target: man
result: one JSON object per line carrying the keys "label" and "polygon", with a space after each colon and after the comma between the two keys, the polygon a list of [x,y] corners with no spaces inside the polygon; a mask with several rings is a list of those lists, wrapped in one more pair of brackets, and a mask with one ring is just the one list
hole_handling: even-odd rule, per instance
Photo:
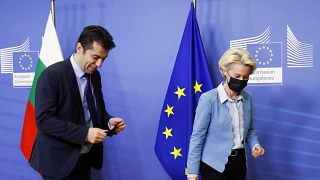
{"label": "man", "polygon": [[36,91],[35,105],[36,113],[36,120],[38,131],[32,154],[30,161],[31,166],[42,175],[43,179],[47,180],[52,179],[70,179],[74,180],[85,179],[90,179],[91,173],[91,167],[97,169],[101,169],[103,160],[103,142],[106,137],[119,132],[126,128],[123,119],[110,116],[106,111],[101,88],[101,79],[100,74],[96,69],[101,67],[110,50],[115,47],[112,37],[106,29],[100,26],[96,26],[92,25],[84,28],[80,36],[76,45],[76,52],[64,61],[54,64],[43,71],[38,80]]}

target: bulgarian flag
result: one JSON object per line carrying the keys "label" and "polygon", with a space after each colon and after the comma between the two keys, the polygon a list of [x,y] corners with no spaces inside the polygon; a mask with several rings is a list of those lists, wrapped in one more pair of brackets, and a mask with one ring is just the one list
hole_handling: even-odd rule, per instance
{"label": "bulgarian flag", "polygon": [[48,18],[44,35],[42,39],[42,43],[40,53],[36,70],[32,86],[27,104],[24,120],[20,146],[22,152],[26,159],[29,161],[32,150],[36,135],[38,130],[37,130],[35,118],[35,94],[37,81],[41,73],[50,65],[59,61],[63,61],[63,57],[58,38],[54,25],[52,16],[50,11]]}

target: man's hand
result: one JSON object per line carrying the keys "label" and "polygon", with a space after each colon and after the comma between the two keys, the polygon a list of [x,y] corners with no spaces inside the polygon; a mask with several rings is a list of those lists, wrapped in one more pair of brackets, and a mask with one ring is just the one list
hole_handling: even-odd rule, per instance
{"label": "man's hand", "polygon": [[87,141],[91,143],[92,144],[96,144],[102,142],[103,142],[106,137],[106,135],[105,130],[98,128],[89,128],[89,130],[87,136]]}
{"label": "man's hand", "polygon": [[256,145],[252,151],[252,155],[256,158],[260,156],[264,155],[265,149],[264,151],[264,147],[263,149],[260,145]]}
{"label": "man's hand", "polygon": [[111,129],[115,128],[115,132],[118,133],[125,129],[126,125],[125,126],[124,120],[118,117],[114,117],[116,118],[111,118],[109,121],[110,129]]}

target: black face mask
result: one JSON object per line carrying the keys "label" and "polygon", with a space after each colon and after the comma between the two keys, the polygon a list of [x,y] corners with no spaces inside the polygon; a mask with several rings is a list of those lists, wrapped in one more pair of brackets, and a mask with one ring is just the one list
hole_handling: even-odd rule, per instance
{"label": "black face mask", "polygon": [[228,85],[231,90],[237,92],[241,92],[239,91],[243,90],[243,88],[247,86],[247,84],[248,80],[242,80],[236,79],[230,76],[230,81],[229,79]]}

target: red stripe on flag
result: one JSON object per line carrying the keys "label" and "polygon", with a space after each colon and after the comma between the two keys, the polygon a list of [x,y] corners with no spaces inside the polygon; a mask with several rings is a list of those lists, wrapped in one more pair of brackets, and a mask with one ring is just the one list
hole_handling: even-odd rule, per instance
{"label": "red stripe on flag", "polygon": [[23,154],[27,160],[29,160],[31,155],[32,150],[36,135],[38,130],[36,126],[35,115],[35,110],[30,101],[30,99],[29,98],[25,114],[23,128],[22,132],[21,141],[20,147]]}

